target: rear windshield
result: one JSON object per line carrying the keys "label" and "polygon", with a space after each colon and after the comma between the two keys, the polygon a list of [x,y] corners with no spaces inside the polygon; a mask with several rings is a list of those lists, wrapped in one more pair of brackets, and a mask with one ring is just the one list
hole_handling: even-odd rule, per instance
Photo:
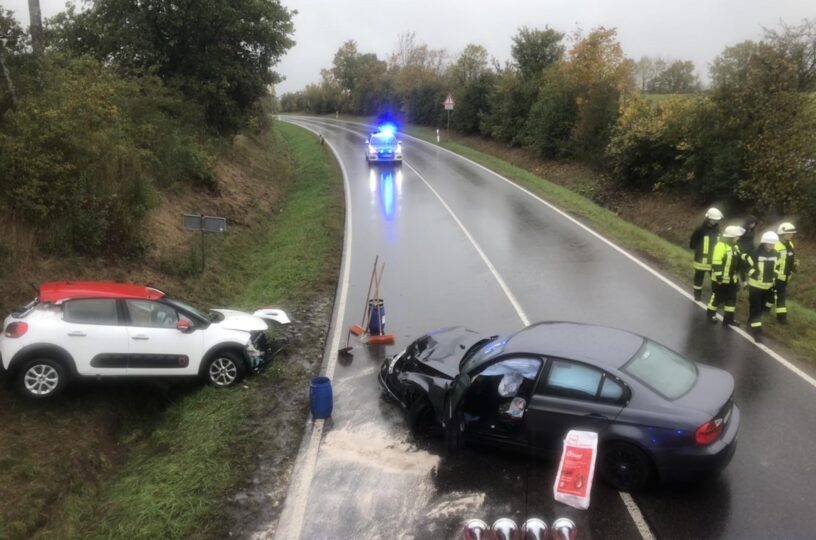
{"label": "rear windshield", "polygon": [[697,380],[697,368],[695,364],[672,351],[656,343],[647,340],[637,354],[629,361],[624,370],[668,399],[676,399],[683,395],[691,389]]}

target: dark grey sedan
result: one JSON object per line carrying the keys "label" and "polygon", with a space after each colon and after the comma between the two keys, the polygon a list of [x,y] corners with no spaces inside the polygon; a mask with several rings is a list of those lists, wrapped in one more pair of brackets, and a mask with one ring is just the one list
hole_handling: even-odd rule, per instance
{"label": "dark grey sedan", "polygon": [[539,453],[560,452],[565,434],[573,428],[599,433],[599,473],[616,488],[627,491],[639,489],[655,479],[689,479],[712,474],[726,466],[734,454],[741,413],[734,403],[734,379],[728,372],[694,362],[647,338],[617,329],[566,322],[536,323],[510,336],[485,336],[461,327],[438,330],[416,340],[401,353],[385,360],[378,376],[387,395],[396,399],[407,411],[410,428],[417,433],[442,429],[449,450],[457,450],[467,437],[505,447],[530,448]]}

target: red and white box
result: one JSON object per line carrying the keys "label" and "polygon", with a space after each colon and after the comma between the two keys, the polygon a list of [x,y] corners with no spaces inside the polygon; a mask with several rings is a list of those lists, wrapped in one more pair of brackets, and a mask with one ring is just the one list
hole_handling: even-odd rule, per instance
{"label": "red and white box", "polygon": [[564,441],[564,447],[559,466],[553,490],[555,500],[579,509],[588,509],[590,502],[590,494],[593,481],[598,445],[598,434],[594,432],[570,430]]}

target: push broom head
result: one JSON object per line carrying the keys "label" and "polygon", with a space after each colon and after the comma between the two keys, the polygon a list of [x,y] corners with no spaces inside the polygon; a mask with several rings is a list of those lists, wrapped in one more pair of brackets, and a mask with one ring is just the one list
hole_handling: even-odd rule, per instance
{"label": "push broom head", "polygon": [[394,335],[370,335],[367,342],[369,344],[394,344],[395,340]]}

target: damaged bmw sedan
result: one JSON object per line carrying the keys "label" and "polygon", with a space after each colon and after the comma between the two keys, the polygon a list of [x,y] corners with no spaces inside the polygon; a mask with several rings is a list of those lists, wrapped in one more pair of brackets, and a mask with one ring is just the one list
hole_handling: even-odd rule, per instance
{"label": "damaged bmw sedan", "polygon": [[734,378],[723,370],[694,362],[651,340],[619,329],[566,322],[545,322],[532,325],[510,336],[485,336],[458,326],[429,333],[410,344],[404,351],[384,361],[378,377],[386,395],[398,401],[406,411],[413,432],[443,431],[448,450],[455,451],[467,440],[542,453],[559,453],[565,434],[573,428],[599,433],[599,472],[606,481],[618,489],[630,491],[642,488],[654,480],[684,480],[708,476],[727,466],[734,453],[741,414],[734,402]]}

